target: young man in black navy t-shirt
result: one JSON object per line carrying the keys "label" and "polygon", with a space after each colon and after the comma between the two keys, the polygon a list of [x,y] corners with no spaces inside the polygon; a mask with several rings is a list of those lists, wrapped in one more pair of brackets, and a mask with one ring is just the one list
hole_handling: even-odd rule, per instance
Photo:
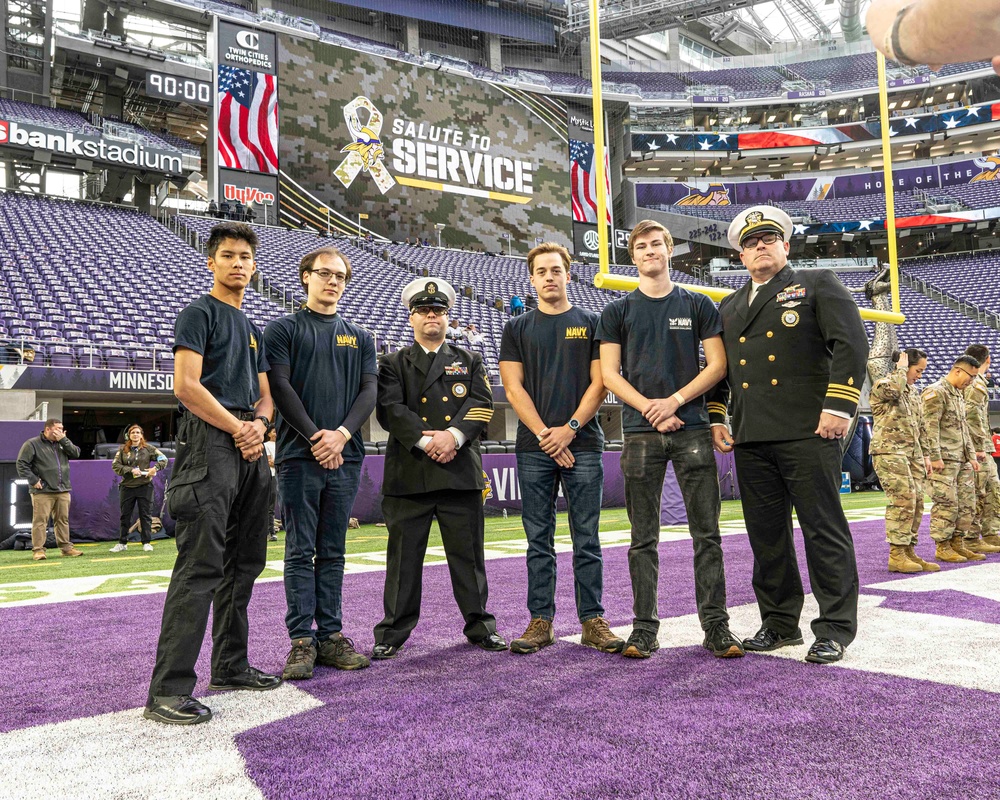
{"label": "young man in black navy t-shirt", "polygon": [[510,319],[503,332],[500,353],[500,372],[508,400],[519,417],[516,447],[523,525],[527,536],[528,608],[531,618],[525,633],[510,644],[512,653],[532,653],[554,642],[556,563],[554,540],[556,524],[556,497],[561,484],[569,509],[569,524],[572,539],[576,609],[583,628],[582,643],[606,652],[618,652],[625,643],[611,632],[603,614],[603,563],[599,538],[599,528],[603,483],[604,436],[596,416],[605,395],[596,332],[599,315],[571,304],[566,293],[571,258],[564,246],[545,242],[528,252],[527,262],[531,282],[538,295],[537,309]]}
{"label": "young man in black navy t-shirt", "polygon": [[355,651],[352,641],[342,634],[342,593],[347,527],[358,488],[364,451],[359,431],[376,406],[377,365],[373,338],[366,330],[345,320],[338,312],[338,304],[352,275],[348,258],[331,246],[307,254],[300,262],[300,278],[307,293],[306,305],[295,313],[270,322],[264,334],[270,365],[269,379],[279,415],[276,461],[286,534],[284,579],[287,607],[286,624],[292,644],[282,678],[296,680],[311,678],[315,662],[347,671],[369,667],[369,659]]}
{"label": "young man in black navy t-shirt", "polygon": [[[672,461],[686,508],[690,533],[693,539],[696,604],[705,635],[704,646],[720,657],[744,656],[740,641],[729,632],[719,518],[720,500],[718,478],[704,394],[727,373],[719,312],[708,297],[673,285],[669,267],[674,241],[660,223],[646,220],[635,225],[627,247],[640,276],[638,290],[605,306],[598,329],[604,384],[622,400],[624,444],[621,460],[632,539],[628,557],[634,600],[634,628],[622,652],[627,657],[646,658],[659,647],[657,594],[660,499],[667,461]],[[699,347],[704,348],[705,368],[699,371]]]}
{"label": "young man in black navy t-shirt", "polygon": [[265,690],[277,687],[282,679],[250,667],[247,657],[248,627],[247,610],[254,582],[265,566],[270,475],[262,444],[274,412],[266,375],[268,363],[259,331],[240,310],[245,290],[255,270],[256,233],[243,223],[223,223],[213,228],[207,244],[208,267],[214,274],[213,289],[183,309],[175,322],[174,392],[180,402],[181,417],[176,457],[168,493],[168,510],[176,522],[177,557],[168,589],[145,717],[169,724],[196,724],[211,719],[211,710],[190,695],[196,684],[195,666],[206,629],[209,610],[214,609],[210,690]]}

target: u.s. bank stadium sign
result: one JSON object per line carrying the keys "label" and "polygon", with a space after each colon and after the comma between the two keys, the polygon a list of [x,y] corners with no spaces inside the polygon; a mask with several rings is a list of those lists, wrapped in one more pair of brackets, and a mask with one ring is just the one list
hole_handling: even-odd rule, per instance
{"label": "u.s. bank stadium sign", "polygon": [[382,111],[368,97],[358,96],[345,105],[343,113],[352,139],[340,151],[346,155],[333,172],[346,189],[365,172],[384,195],[397,183],[419,189],[452,193],[520,204],[532,200],[534,162],[492,153],[492,139],[487,131],[451,126],[442,126],[396,116],[390,124],[391,142],[387,143],[383,137],[385,122]]}
{"label": "u.s. bank stadium sign", "polygon": [[45,151],[60,155],[151,170],[167,174],[182,174],[182,154],[143,145],[137,142],[115,139],[105,136],[74,132],[18,121],[0,119],[0,146],[10,146],[39,151]]}
{"label": "u.s. bank stadium sign", "polygon": [[0,389],[37,390],[75,392],[100,392],[162,394],[173,394],[174,378],[173,373],[122,370],[56,368],[31,365],[1,365],[0,370]]}

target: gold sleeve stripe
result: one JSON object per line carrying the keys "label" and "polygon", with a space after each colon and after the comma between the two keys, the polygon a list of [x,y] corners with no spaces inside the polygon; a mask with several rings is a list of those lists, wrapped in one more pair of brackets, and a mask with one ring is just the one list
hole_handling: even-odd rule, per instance
{"label": "gold sleeve stripe", "polygon": [[727,409],[727,405],[716,403],[710,403],[706,405],[709,412],[716,412],[725,413]]}
{"label": "gold sleeve stripe", "polygon": [[488,421],[492,418],[494,412],[490,411],[482,411],[472,410],[465,415],[467,419],[482,419]]}
{"label": "gold sleeve stripe", "polygon": [[839,392],[832,390],[828,390],[826,394],[827,397],[846,400],[856,405],[859,401],[859,398]]}
{"label": "gold sleeve stripe", "polygon": [[828,387],[832,390],[837,389],[849,394],[853,394],[860,397],[860,389],[846,385],[834,383],[830,383]]}

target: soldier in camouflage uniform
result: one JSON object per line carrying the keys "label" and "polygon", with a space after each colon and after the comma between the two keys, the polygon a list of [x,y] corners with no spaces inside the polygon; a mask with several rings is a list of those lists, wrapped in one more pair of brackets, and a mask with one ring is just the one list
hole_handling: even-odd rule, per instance
{"label": "soldier in camouflage uniform", "polygon": [[874,466],[886,495],[886,539],[890,546],[888,566],[890,572],[914,573],[922,571],[939,571],[940,567],[917,556],[914,549],[923,515],[925,477],[930,474],[930,458],[923,454],[920,441],[923,427],[921,397],[912,387],[927,367],[927,354],[915,348],[893,354],[897,368],[876,383],[869,394],[873,417],[873,433],[870,450],[873,456]]}
{"label": "soldier in camouflage uniform", "polygon": [[993,447],[991,433],[989,428],[988,391],[986,380],[990,365],[990,352],[987,346],[975,343],[966,349],[965,354],[977,359],[981,364],[977,377],[965,391],[968,424],[981,470],[975,475],[976,505],[971,530],[965,541],[966,548],[981,553],[1000,552],[1000,538],[997,534],[997,528],[1000,521],[1000,478],[995,461],[989,457]]}
{"label": "soldier in camouflage uniform", "polygon": [[963,538],[969,532],[975,503],[974,471],[980,470],[966,419],[964,391],[976,376],[980,361],[964,354],[956,361],[948,374],[925,390],[922,395],[925,432],[924,450],[931,459],[931,491],[933,503],[931,514],[930,533],[937,545],[936,560],[954,563],[984,560],[985,555],[967,550],[963,545]]}

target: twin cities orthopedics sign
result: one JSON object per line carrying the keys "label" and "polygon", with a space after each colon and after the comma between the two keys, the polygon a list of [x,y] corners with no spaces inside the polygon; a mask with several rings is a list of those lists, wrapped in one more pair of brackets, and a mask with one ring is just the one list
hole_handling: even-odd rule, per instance
{"label": "twin cities orthopedics sign", "polygon": [[344,106],[344,118],[353,140],[341,149],[347,155],[333,172],[346,189],[364,171],[384,195],[397,183],[415,188],[491,199],[511,203],[527,203],[532,199],[534,162],[495,152],[489,131],[437,125],[421,120],[413,120],[400,116],[393,118],[389,126],[390,141],[383,139],[385,120],[382,110],[366,97],[360,95]]}
{"label": "twin cities orthopedics sign", "polygon": [[277,75],[277,39],[275,33],[251,28],[220,20],[218,31],[218,64],[273,75]]}
{"label": "twin cities orthopedics sign", "polygon": [[179,174],[183,173],[182,154],[144,145],[135,141],[116,139],[104,135],[73,132],[19,121],[0,119],[0,145],[54,153],[58,155],[138,168],[166,174]]}

